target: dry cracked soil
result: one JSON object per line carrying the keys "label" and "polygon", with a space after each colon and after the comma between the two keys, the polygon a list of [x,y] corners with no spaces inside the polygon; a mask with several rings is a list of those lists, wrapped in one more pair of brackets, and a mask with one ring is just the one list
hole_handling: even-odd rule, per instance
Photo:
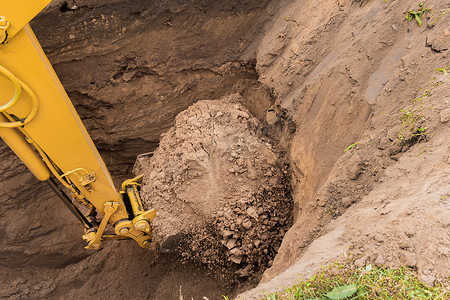
{"label": "dry cracked soil", "polygon": [[238,1],[154,0],[55,0],[30,23],[117,184],[137,172],[145,173],[142,194],[145,204],[160,211],[155,223],[155,247],[147,251],[128,241],[108,242],[97,252],[83,250],[82,228],[45,185],[37,181],[1,141],[0,146],[0,299],[78,299],[86,296],[98,299],[221,299],[222,295],[260,300],[266,292],[273,292],[309,276],[329,262],[348,258],[357,266],[373,265],[390,267],[409,266],[417,270],[420,280],[428,285],[448,279],[450,267],[450,178],[450,58],[449,2],[441,0],[425,1],[424,6],[432,9],[422,16],[423,25],[405,19],[408,11],[419,9],[417,1],[384,0],[244,0]]}

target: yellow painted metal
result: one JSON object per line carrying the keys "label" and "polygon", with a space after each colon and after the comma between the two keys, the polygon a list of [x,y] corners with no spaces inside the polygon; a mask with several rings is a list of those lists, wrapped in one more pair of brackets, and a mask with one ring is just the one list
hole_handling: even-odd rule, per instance
{"label": "yellow painted metal", "polygon": [[[50,171],[48,168],[39,156],[32,148],[31,146],[20,132],[13,128],[0,128],[0,136],[30,170],[34,174],[36,178],[42,181],[48,180],[50,177]],[[9,121],[4,115],[0,113],[0,122],[7,122]]]}
{"label": "yellow painted metal", "polygon": [[144,175],[140,175],[134,178],[126,180],[122,184],[122,189],[121,194],[126,196],[130,201],[132,208],[134,216],[135,216],[132,221],[132,224],[135,229],[146,233],[151,234],[151,228],[150,224],[156,215],[156,210],[154,209],[148,210],[146,211],[143,206],[139,193],[140,186]]}
{"label": "yellow painted metal", "polygon": [[138,188],[140,188],[140,183],[142,182],[143,176],[144,175],[140,175],[136,177],[135,178],[126,180],[122,184],[122,193],[126,193],[130,200],[130,201],[134,215],[136,216],[140,215],[145,212],[145,211],[141,202],[141,200],[138,194]]}
{"label": "yellow painted metal", "polygon": [[[28,86],[36,95],[39,100],[39,110],[34,119],[23,127],[23,129],[64,174],[79,168],[96,173],[96,181],[91,183],[91,193],[84,187],[75,172],[66,176],[89,200],[100,212],[104,215],[104,202],[109,201],[115,201],[121,204],[119,208],[111,219],[114,222],[128,217],[126,210],[120,195],[116,190],[106,167],[74,108],[30,28],[27,24],[15,37],[6,44],[0,46],[0,65],[8,70]],[[11,108],[6,111],[18,119],[26,118],[31,110],[33,101],[28,93],[23,93],[19,101]],[[7,79],[0,76],[0,104],[14,93],[13,84]]]}
{"label": "yellow painted metal", "polygon": [[9,27],[7,31],[8,40],[7,41],[13,37],[27,24],[44,8],[53,0],[0,0],[0,15],[6,18],[9,23]]}
{"label": "yellow painted metal", "polygon": [[4,67],[0,66],[0,75],[10,80],[14,87],[14,94],[10,100],[5,104],[0,106],[0,112],[6,111],[6,110],[10,108],[16,104],[21,94],[22,90],[22,88],[20,84],[18,79],[11,73],[6,69]]}
{"label": "yellow painted metal", "polygon": [[[22,23],[31,19],[49,0],[32,0],[10,1],[0,0],[0,15],[5,14],[15,29],[21,28],[12,39],[8,28],[8,42],[0,45],[0,106],[2,118],[0,118],[0,132],[12,146],[20,150],[22,160],[36,170],[38,179],[43,180],[49,176],[48,169],[83,203],[92,204],[104,217],[101,228],[96,232],[87,232],[84,238],[91,243],[92,248],[98,247],[106,222],[115,226],[115,234],[133,239],[142,247],[149,247],[152,229],[141,222],[137,227],[145,230],[139,230],[135,228],[136,221],[147,221],[149,224],[156,214],[154,210],[144,211],[137,190],[139,183],[133,182],[126,188],[132,197],[130,205],[134,212],[128,212],[121,194],[116,190],[110,175],[103,161],[48,60],[42,50],[29,25]],[[32,153],[36,155],[29,143],[37,150],[47,166],[47,171],[43,171],[39,157],[32,157]],[[105,210],[107,203],[114,203],[115,211]],[[23,138],[19,139],[15,134],[22,134]],[[19,85],[25,92],[19,93]]]}
{"label": "yellow painted metal", "polygon": [[0,16],[0,43],[4,43],[8,36],[7,31],[9,28],[10,24],[8,20],[4,16]]}
{"label": "yellow painted metal", "polygon": [[102,236],[110,218],[115,213],[119,206],[119,203],[115,202],[107,202],[103,205],[105,206],[104,212],[105,210],[105,214],[100,224],[97,232],[95,236],[92,240],[90,240],[88,244],[85,248],[88,249],[99,249],[101,244],[101,236]]}
{"label": "yellow painted metal", "polygon": [[11,120],[7,122],[0,122],[0,127],[7,128],[17,128],[22,126],[28,123],[36,116],[38,109],[38,101],[36,96],[32,90],[25,84],[16,77],[7,69],[0,65],[0,75],[1,75],[11,81],[11,82],[14,87],[14,94],[10,100],[5,104],[0,106],[0,112],[6,111],[15,105],[18,101],[20,97],[22,89],[26,91],[31,101],[31,108],[29,114],[24,118],[19,121],[15,121]]}
{"label": "yellow painted metal", "polygon": [[116,223],[114,227],[115,228],[115,232],[116,234],[134,239],[140,246],[144,248],[148,248],[150,246],[151,236],[151,232],[150,232],[143,234],[143,232],[134,228],[132,221],[128,220],[124,220]]}

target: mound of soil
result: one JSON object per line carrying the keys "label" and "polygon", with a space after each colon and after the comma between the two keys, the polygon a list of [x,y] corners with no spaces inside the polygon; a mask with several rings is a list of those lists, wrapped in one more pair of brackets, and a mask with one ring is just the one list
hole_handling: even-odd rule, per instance
{"label": "mound of soil", "polygon": [[208,100],[200,101],[178,115],[172,128],[162,136],[160,145],[151,158],[145,156],[138,160],[136,172],[145,173],[141,195],[146,208],[154,208],[159,212],[154,222],[154,240],[161,244],[177,237],[181,239],[177,247],[185,259],[197,261],[212,266],[232,267],[242,277],[250,276],[257,270],[263,270],[269,265],[276,254],[282,238],[292,222],[292,201],[289,195],[286,165],[280,160],[280,156],[267,139],[262,136],[260,123],[240,103],[240,95],[234,94],[215,101]]}

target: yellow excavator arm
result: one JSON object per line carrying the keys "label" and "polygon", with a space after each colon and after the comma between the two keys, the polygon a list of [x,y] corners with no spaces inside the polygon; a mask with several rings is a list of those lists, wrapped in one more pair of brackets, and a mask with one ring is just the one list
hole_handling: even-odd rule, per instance
{"label": "yellow excavator arm", "polygon": [[[44,8],[52,0],[0,0],[0,136],[39,180],[47,182],[85,227],[85,233],[83,237],[87,242],[87,249],[99,249],[102,240],[111,239],[134,239],[142,247],[149,247],[151,238],[151,222],[156,214],[155,210],[144,210],[138,193],[141,176],[124,182],[120,191],[116,190],[111,177],[102,159],[52,67],[30,27],[27,23]],[[78,208],[66,194],[60,186],[66,187],[73,199],[90,210],[86,217]],[[114,227],[114,234],[104,234],[108,223]],[[97,211],[104,217],[98,223],[95,217]]]}

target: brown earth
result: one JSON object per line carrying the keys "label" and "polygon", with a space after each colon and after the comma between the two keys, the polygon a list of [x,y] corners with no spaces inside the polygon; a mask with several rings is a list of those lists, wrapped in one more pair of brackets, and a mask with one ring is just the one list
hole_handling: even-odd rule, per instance
{"label": "brown earth", "polygon": [[[270,90],[259,83],[255,65],[255,46],[251,43],[266,20],[265,7],[268,1],[223,1],[219,3],[214,1],[98,1],[77,1],[77,10],[67,10],[61,1],[55,1],[53,6],[33,20],[31,25],[117,183],[132,176],[131,172],[137,155],[155,149],[159,142],[160,135],[172,126],[176,115],[198,100],[205,99],[218,99],[231,93],[240,93],[251,113],[262,120],[266,110],[273,102]],[[46,186],[34,179],[2,143],[0,169],[0,217],[1,226],[0,245],[0,298],[59,298],[66,294],[71,298],[88,297],[93,294],[120,297],[162,299],[178,298],[182,286],[182,294],[187,297],[216,299],[236,288],[228,281],[222,280],[203,268],[189,265],[180,267],[176,255],[154,259],[157,254],[136,249],[136,244],[126,242],[118,248],[115,242],[94,254],[83,249],[82,228]],[[152,278],[134,285],[135,279]],[[190,269],[200,269],[193,278]],[[143,269],[150,276],[142,278]],[[48,288],[38,289],[44,283]],[[92,264],[92,269],[85,271]]]}
{"label": "brown earth", "polygon": [[[448,15],[443,14],[449,7],[445,1],[427,1],[425,7],[433,7],[434,13],[424,17],[423,26],[404,20],[407,10],[418,8],[413,1],[367,1],[357,5],[351,1],[299,1],[286,4],[279,12],[269,32],[265,36],[267,48],[259,47],[257,67],[261,81],[273,87],[280,110],[287,110],[298,127],[289,144],[292,171],[296,222],[286,235],[272,267],[266,271],[258,288],[241,295],[245,299],[257,298],[266,291],[273,291],[294,283],[301,277],[306,278],[330,260],[353,258],[358,266],[370,263],[395,267],[402,263],[416,268],[422,281],[428,284],[448,278],[448,247],[449,243],[448,222],[450,215],[448,208],[448,137],[449,77],[438,69],[448,65]],[[359,143],[348,151],[343,150],[355,143]]]}
{"label": "brown earth", "polygon": [[234,277],[233,271],[240,277],[258,276],[271,264],[285,233],[292,224],[292,200],[289,195],[289,181],[286,175],[288,168],[267,138],[261,135],[261,123],[248,112],[241,104],[242,99],[237,93],[218,100],[200,101],[188,108],[176,117],[174,126],[162,136],[159,146],[150,159],[145,156],[138,160],[137,174],[144,173],[141,197],[147,209],[156,208],[158,216],[153,223],[154,242],[162,246],[175,239],[181,239],[178,246],[173,245],[171,250],[180,252],[184,259],[201,263],[218,272],[219,270],[230,277]]}
{"label": "brown earth", "polygon": [[[434,10],[423,17],[423,26],[405,20],[406,11],[418,8],[415,1],[288,0],[273,1],[134,1],[72,0],[66,5],[60,0],[32,22],[32,26],[117,182],[130,176],[136,155],[156,149],[161,135],[174,125],[176,115],[199,100],[216,99],[235,93],[241,94],[243,105],[259,120],[263,137],[272,139],[286,154],[294,204],[294,224],[286,234],[271,267],[265,271],[257,288],[240,295],[244,299],[251,299],[293,283],[301,276],[306,278],[326,262],[351,257],[359,267],[369,263],[394,267],[402,263],[416,268],[422,281],[429,284],[449,277],[449,154],[449,74],[435,70],[449,65],[449,4],[442,0],[424,2]],[[77,298],[95,295],[99,298],[121,298],[180,299],[180,294],[189,299],[220,299],[220,294],[235,295],[237,285],[190,260],[180,265],[180,256],[141,250],[135,244],[127,242],[105,244],[104,249],[92,254],[82,249],[80,227],[42,184],[32,177],[5,146],[1,143],[0,178],[0,258],[0,298]],[[343,150],[357,142],[348,152]]]}

